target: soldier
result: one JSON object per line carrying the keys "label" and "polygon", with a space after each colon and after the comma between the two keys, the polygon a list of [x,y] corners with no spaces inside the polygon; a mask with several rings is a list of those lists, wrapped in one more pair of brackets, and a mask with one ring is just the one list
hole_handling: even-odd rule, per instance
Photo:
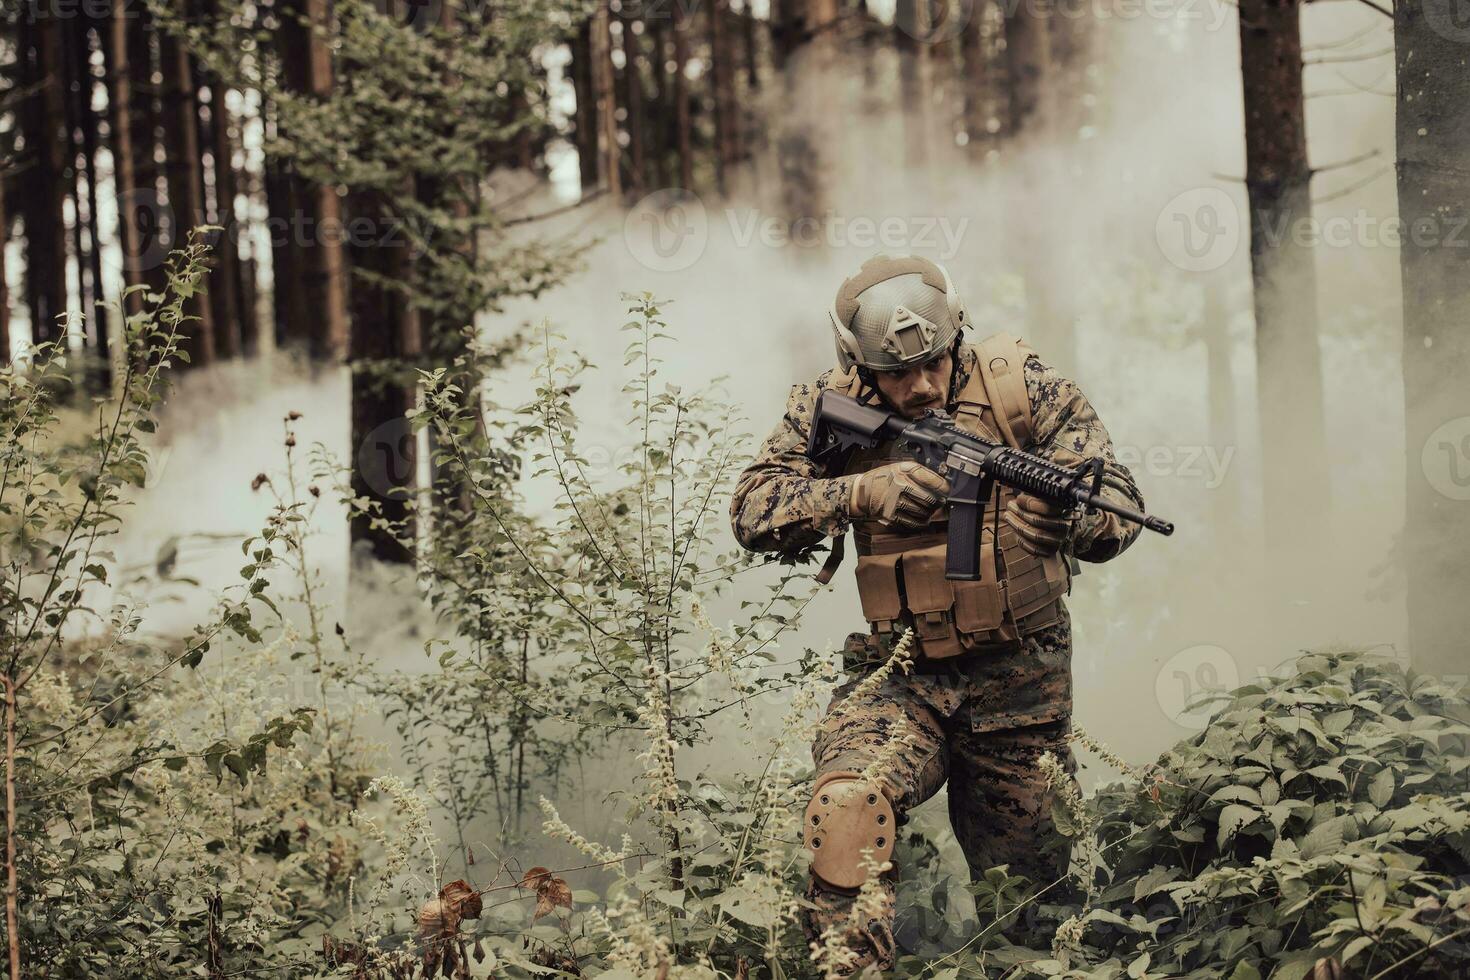
{"label": "soldier", "polygon": [[[841,536],[851,526],[858,552],[857,583],[868,631],[849,635],[843,657],[847,680],[836,691],[812,747],[817,776],[804,824],[812,859],[803,928],[813,942],[833,927],[854,956],[847,970],[893,965],[894,871],[882,874],[877,914],[853,916],[854,899],[866,878],[865,854],[878,864],[891,858],[895,826],[947,781],[950,820],[974,877],[999,864],[1044,885],[1064,874],[1070,853],[1050,827],[1049,788],[1036,763],[1049,750],[1070,770],[1071,630],[1065,603],[1075,559],[1100,563],[1121,554],[1140,532],[1138,526],[1102,512],[1079,514],[1003,487],[987,505],[981,533],[981,581],[962,582],[945,579],[947,480],[904,455],[893,443],[853,454],[829,472],[805,454],[817,396],[828,387],[913,418],[940,409],[977,435],[1073,465],[1095,457],[1104,460],[1104,495],[1142,511],[1145,502],[1128,471],[1116,461],[1108,433],[1077,385],[1050,368],[1027,344],[999,333],[977,344],[964,343],[965,309],[945,268],[922,258],[879,255],[842,284],[829,313],[841,366],[791,390],[784,417],[739,480],[731,505],[735,535],[745,548],[804,558],[827,536],[837,538],[819,579],[827,581],[841,559]],[[913,667],[861,688],[859,684],[886,659],[905,630],[912,630]]]}

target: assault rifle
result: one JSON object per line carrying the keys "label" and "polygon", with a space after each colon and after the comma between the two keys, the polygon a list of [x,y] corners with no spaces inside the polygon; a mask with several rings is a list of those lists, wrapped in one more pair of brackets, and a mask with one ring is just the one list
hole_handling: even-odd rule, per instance
{"label": "assault rifle", "polygon": [[998,483],[1069,508],[1106,511],[1168,537],[1174,531],[1173,523],[1102,498],[1103,460],[1092,458],[1073,470],[1031,453],[991,442],[960,429],[946,413],[932,410],[914,421],[882,408],[870,406],[829,389],[819,395],[806,455],[818,461],[838,459],[859,448],[872,448],[889,439],[897,439],[912,450],[918,462],[948,479],[950,486],[946,579],[979,580],[979,543],[983,508]]}

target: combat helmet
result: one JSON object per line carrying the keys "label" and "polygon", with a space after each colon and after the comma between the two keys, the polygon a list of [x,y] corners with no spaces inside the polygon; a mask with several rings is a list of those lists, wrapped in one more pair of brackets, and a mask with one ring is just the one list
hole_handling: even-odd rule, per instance
{"label": "combat helmet", "polygon": [[844,371],[856,366],[874,371],[898,370],[927,360],[951,346],[966,322],[966,312],[947,270],[937,263],[920,257],[877,255],[865,262],[856,274],[843,281],[828,315],[834,331],[839,362]]}

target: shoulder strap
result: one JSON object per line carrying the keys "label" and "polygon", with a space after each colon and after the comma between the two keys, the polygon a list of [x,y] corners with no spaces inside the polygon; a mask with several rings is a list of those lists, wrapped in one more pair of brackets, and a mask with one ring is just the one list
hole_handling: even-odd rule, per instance
{"label": "shoulder strap", "polygon": [[[860,398],[864,387],[862,383],[856,365],[845,370],[835,369],[828,373],[822,384],[823,389],[834,390],[853,398]],[[834,538],[827,558],[816,576],[816,581],[824,586],[829,583],[844,559],[846,537],[845,533]]]}
{"label": "shoulder strap", "polygon": [[845,370],[838,368],[834,369],[827,373],[821,385],[822,389],[828,389],[837,391],[852,398],[859,398],[864,388],[856,366],[855,365]]}
{"label": "shoulder strap", "polygon": [[998,332],[976,345],[977,368],[991,401],[993,416],[1007,444],[1018,449],[1023,448],[1030,440],[1032,428],[1032,414],[1030,401],[1025,384],[1023,368],[1028,349],[1023,342],[1008,334]]}

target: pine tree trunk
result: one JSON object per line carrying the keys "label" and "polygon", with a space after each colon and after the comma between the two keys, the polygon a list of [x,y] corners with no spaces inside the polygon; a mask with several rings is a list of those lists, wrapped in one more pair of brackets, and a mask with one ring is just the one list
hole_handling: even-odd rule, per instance
{"label": "pine tree trunk", "polygon": [[233,159],[232,120],[226,104],[226,89],[217,77],[210,80],[209,126],[208,132],[215,199],[215,212],[212,223],[224,230],[216,235],[212,271],[208,280],[209,296],[214,316],[217,352],[220,358],[235,358],[241,353],[244,315],[242,311],[238,239],[242,228],[234,210],[237,192]]}
{"label": "pine tree trunk", "polygon": [[673,3],[674,63],[673,92],[674,102],[674,137],[672,141],[676,151],[680,188],[689,191],[693,191],[693,166],[690,94],[686,72],[689,58],[688,20],[682,3]]}
{"label": "pine tree trunk", "polygon": [[[1228,452],[1239,443],[1236,428],[1236,392],[1232,363],[1233,345],[1230,333],[1230,317],[1224,284],[1216,278],[1210,281],[1205,288],[1202,316],[1201,335],[1206,351],[1207,371],[1209,435],[1211,443],[1220,454]],[[1239,517],[1239,496],[1235,483],[1213,488],[1218,501],[1215,511],[1217,527],[1231,529],[1236,528]]]}
{"label": "pine tree trunk", "polygon": [[582,189],[585,191],[597,187],[599,165],[597,108],[594,95],[592,30],[594,21],[590,18],[580,24],[570,42],[571,56],[570,73],[575,95],[574,140],[578,153]]}
{"label": "pine tree trunk", "polygon": [[598,106],[598,154],[600,174],[613,201],[618,203],[622,196],[621,149],[618,140],[616,85],[611,54],[612,48],[610,12],[606,4],[598,4],[593,17],[591,42],[594,103]]}
{"label": "pine tree trunk", "polygon": [[28,97],[27,134],[36,150],[31,193],[26,194],[27,283],[31,309],[33,342],[64,341],[65,323],[58,320],[67,310],[66,270],[67,264],[65,210],[67,173],[70,141],[65,130],[65,86],[60,19],[49,15],[35,21],[23,20],[23,32],[33,44],[33,70],[26,81],[38,89]]}
{"label": "pine tree trunk", "polygon": [[670,94],[672,87],[668,72],[667,17],[659,16],[650,21],[651,52],[649,62],[652,85],[652,103],[647,112],[649,123],[646,129],[646,151],[653,161],[655,179],[660,189],[672,186],[670,158],[674,125]]}
{"label": "pine tree trunk", "polygon": [[641,36],[633,27],[643,25],[643,21],[630,16],[624,16],[621,36],[624,55],[623,88],[627,109],[626,126],[629,138],[630,174],[628,192],[633,197],[641,196],[647,180],[647,163],[645,149],[645,103],[642,68],[643,62]]}
{"label": "pine tree trunk", "polygon": [[10,313],[6,263],[6,251],[10,236],[10,217],[6,206],[7,178],[0,173],[0,366],[9,365],[11,358]]}
{"label": "pine tree trunk", "polygon": [[1454,0],[1400,0],[1394,5],[1398,111],[1396,129],[1399,218],[1407,233],[1400,244],[1404,321],[1403,359],[1407,458],[1407,517],[1404,540],[1410,656],[1416,668],[1440,675],[1465,675],[1466,639],[1470,634],[1470,603],[1464,601],[1470,584],[1465,557],[1470,551],[1470,387],[1464,382],[1470,367],[1470,124],[1470,78],[1464,65],[1470,34]]}
{"label": "pine tree trunk", "polygon": [[[284,323],[278,322],[278,335],[304,339],[313,358],[337,362],[347,356],[349,346],[346,289],[347,278],[340,199],[334,189],[317,185],[296,174],[278,171],[272,206],[273,218],[278,200],[289,202],[290,209],[284,216],[284,228],[276,231],[293,241],[284,258],[298,260],[293,264],[274,266],[278,290],[283,278],[300,280],[288,286]],[[330,48],[318,32],[329,20],[327,0],[278,0],[282,25],[277,36],[285,77],[283,81],[290,90],[323,99],[330,97],[333,83]]]}
{"label": "pine tree trunk", "polygon": [[[183,248],[191,230],[206,223],[200,161],[198,110],[195,93],[192,59],[182,42],[166,31],[160,35],[160,54],[164,91],[164,129],[165,171],[173,220],[173,248]],[[207,295],[199,292],[186,303],[186,312],[197,319],[187,325],[187,340],[179,346],[189,354],[191,366],[202,367],[214,362],[215,354],[213,314]]]}
{"label": "pine tree trunk", "polygon": [[[405,350],[405,343],[418,341],[415,316],[403,292],[358,277],[351,288],[351,428],[354,459],[351,482],[354,495],[375,501],[386,519],[396,522],[408,522],[417,466],[416,440],[405,414],[414,407],[414,388],[404,380],[403,357],[418,355],[418,350]],[[352,244],[349,257],[353,269],[401,282],[408,278],[410,259],[405,241],[393,235],[379,241]],[[370,516],[354,513],[349,529],[352,542],[364,544],[374,559],[397,563],[412,562],[413,550],[382,529],[373,527]],[[390,216],[385,207],[365,191],[349,197],[351,219],[365,218],[377,226],[385,226]]]}
{"label": "pine tree trunk", "polygon": [[88,241],[88,263],[91,286],[91,316],[89,334],[95,346],[96,359],[93,365],[95,390],[106,391],[112,386],[112,362],[110,319],[102,261],[102,236],[100,230],[97,157],[100,144],[100,120],[93,106],[93,94],[96,82],[91,66],[90,31],[96,30],[99,51],[106,48],[111,20],[93,20],[88,16],[80,21],[74,48],[82,84],[77,96],[81,127],[82,153],[85,166],[88,209],[86,226]]}
{"label": "pine tree trunk", "polygon": [[759,89],[760,83],[758,68],[758,55],[756,31],[756,21],[750,0],[745,0],[740,13],[741,29],[747,88],[753,92]]}
{"label": "pine tree trunk", "polygon": [[[137,183],[133,143],[134,127],[132,96],[132,68],[130,54],[127,6],[114,2],[105,31],[104,51],[109,82],[108,99],[119,241],[122,254],[123,288],[143,282],[141,267],[141,234],[136,209],[127,205],[136,197]],[[143,299],[139,292],[128,293],[121,305],[126,316],[142,310]]]}
{"label": "pine tree trunk", "polygon": [[1246,142],[1246,182],[1250,208],[1250,248],[1255,311],[1259,409],[1262,431],[1265,524],[1268,552],[1286,560],[1271,561],[1271,567],[1296,571],[1286,586],[1297,593],[1311,584],[1310,559],[1326,545],[1323,519],[1330,502],[1319,346],[1314,256],[1310,246],[1299,242],[1293,231],[1311,220],[1310,177],[1305,130],[1299,0],[1241,0],[1240,31]]}
{"label": "pine tree trunk", "polygon": [[999,72],[992,56],[993,48],[987,35],[987,11],[993,0],[977,1],[976,6],[962,28],[959,40],[962,66],[964,127],[968,138],[967,151],[974,160],[982,159],[992,146],[993,138],[998,128],[993,122],[998,116]]}
{"label": "pine tree trunk", "polygon": [[164,262],[167,254],[166,229],[159,191],[160,173],[156,159],[161,117],[158,87],[154,80],[154,42],[157,36],[146,8],[128,7],[124,14],[128,21],[128,63],[131,70],[132,116],[133,127],[131,141],[136,196],[128,202],[139,236],[135,263],[143,284],[152,292],[161,293],[165,282]]}
{"label": "pine tree trunk", "polygon": [[739,158],[739,122],[736,103],[734,51],[728,26],[729,0],[710,0],[708,7],[709,42],[711,54],[711,77],[714,108],[716,181],[719,192],[723,195],[727,192],[728,170]]}
{"label": "pine tree trunk", "polygon": [[1006,4],[1004,35],[1008,86],[1006,133],[1012,137],[1031,126],[1043,127],[1047,121],[1040,118],[1044,103],[1044,91],[1050,72],[1050,39],[1046,19],[1031,3]]}

